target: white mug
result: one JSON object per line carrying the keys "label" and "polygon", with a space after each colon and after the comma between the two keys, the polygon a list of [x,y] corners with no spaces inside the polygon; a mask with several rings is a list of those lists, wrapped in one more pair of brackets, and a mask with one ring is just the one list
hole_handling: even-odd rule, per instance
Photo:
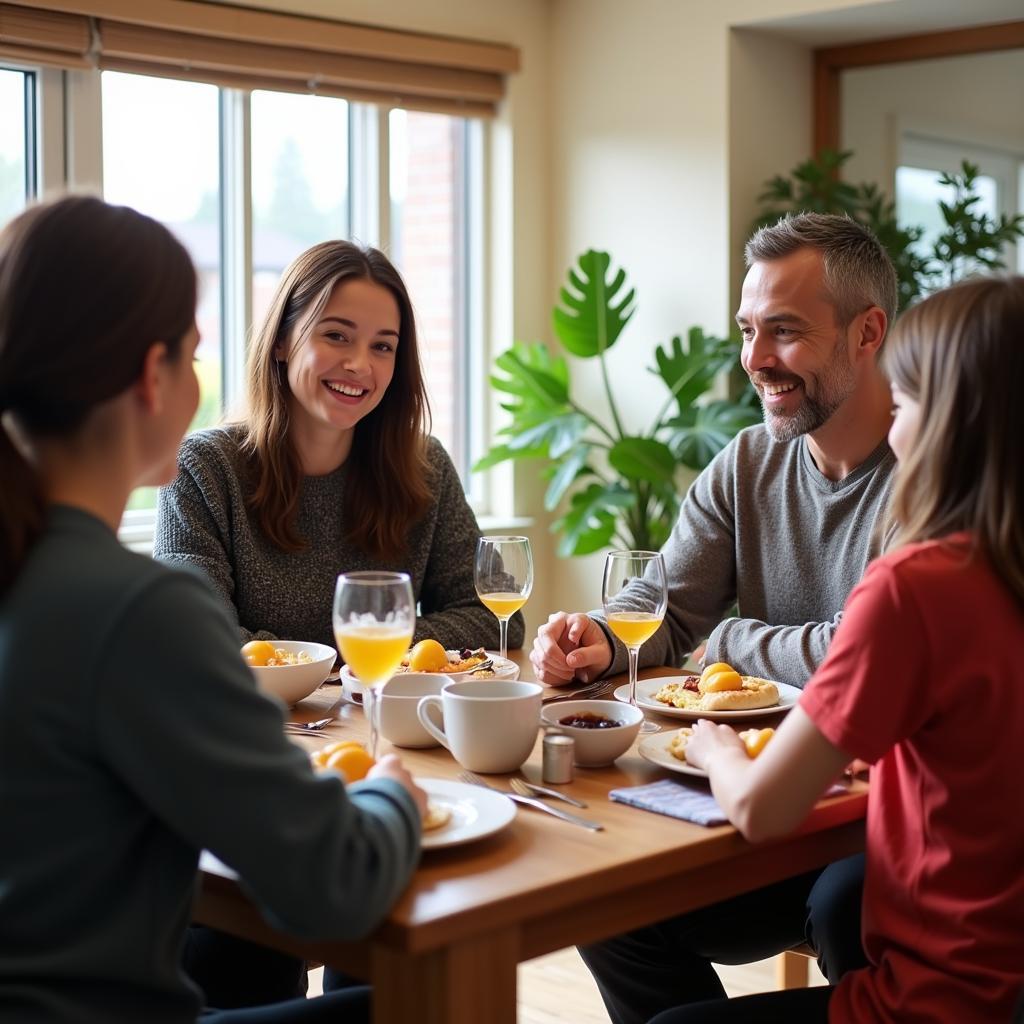
{"label": "white mug", "polygon": [[[494,680],[474,680],[446,684],[439,695],[428,695],[419,701],[417,712],[423,727],[450,751],[459,764],[472,771],[484,773],[506,773],[518,769],[531,753],[539,731],[542,687],[536,683]],[[440,709],[443,720],[443,728],[434,722],[434,706]]]}
{"label": "white mug", "polygon": [[406,748],[429,748],[439,746],[438,742],[421,724],[417,712],[419,700],[427,695],[440,694],[444,686],[453,681],[449,676],[439,673],[411,672],[397,674],[385,683],[378,695],[377,712],[379,716],[379,732],[395,746]]}

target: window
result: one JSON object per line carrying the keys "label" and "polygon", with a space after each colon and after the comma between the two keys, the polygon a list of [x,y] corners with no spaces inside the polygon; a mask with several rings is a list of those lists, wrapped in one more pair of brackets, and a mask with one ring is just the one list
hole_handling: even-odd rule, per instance
{"label": "window", "polygon": [[[109,72],[102,72],[102,140],[104,197],[111,202],[130,206],[166,224],[186,247],[195,263],[198,279],[197,325],[201,334],[197,365],[200,387],[200,404],[192,424],[193,429],[217,422],[221,412],[221,225],[219,107],[218,88],[209,85]],[[154,508],[156,503],[156,489],[147,488],[134,492],[128,509]]]}
{"label": "window", "polygon": [[[469,386],[484,375],[481,336],[482,142],[483,120],[442,114],[415,112],[337,98],[258,89],[249,90],[107,70],[57,72],[55,93],[69,100],[43,104],[39,138],[50,140],[46,187],[99,188],[108,201],[130,205],[165,223],[190,251],[199,275],[199,303],[201,403],[193,427],[214,424],[239,393],[246,338],[265,313],[282,270],[303,248],[335,236],[381,247],[404,275],[415,308],[435,433],[450,452],[469,490],[471,460],[479,454],[485,389]],[[38,192],[35,132],[39,71],[0,67],[0,225],[20,210]],[[147,488],[133,494],[126,521],[140,530],[134,537],[142,547],[152,528],[155,491]]]}
{"label": "window", "polygon": [[35,150],[34,129],[34,114],[35,76],[30,72],[0,68],[0,226],[18,213],[37,190],[33,155]]}
{"label": "window", "polygon": [[350,236],[349,198],[349,105],[345,100],[262,91],[251,94],[252,154],[251,166],[252,220],[252,319],[257,325],[266,312],[282,271],[293,258],[315,243],[331,238],[342,238]]}
{"label": "window", "polygon": [[[938,202],[952,200],[952,187],[939,184],[940,172],[951,173],[959,170],[963,161],[967,160],[979,167],[976,189],[980,200],[975,210],[996,218],[1001,212],[1011,216],[1022,209],[1024,197],[1024,156],[995,148],[930,137],[909,132],[902,139],[900,164],[896,170],[895,188],[897,220],[902,224],[923,226],[924,233],[917,245],[922,252],[928,252],[944,226]],[[1009,245],[1003,255],[1008,268],[1024,272],[1024,246]]]}
{"label": "window", "polygon": [[415,303],[419,345],[432,408],[432,428],[465,475],[465,440],[460,429],[465,405],[463,364],[466,354],[462,297],[465,293],[463,222],[464,199],[463,166],[465,151],[466,121],[445,115],[395,110],[389,115],[391,256],[403,275]]}

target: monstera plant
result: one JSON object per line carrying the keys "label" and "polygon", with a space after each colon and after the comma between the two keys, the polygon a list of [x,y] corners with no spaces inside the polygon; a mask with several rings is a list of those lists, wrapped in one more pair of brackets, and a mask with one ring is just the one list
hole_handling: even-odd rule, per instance
{"label": "monstera plant", "polygon": [[558,550],[562,556],[588,554],[610,545],[656,551],[669,536],[681,502],[681,467],[702,470],[740,429],[761,419],[754,394],[747,388],[740,400],[708,398],[715,380],[734,371],[739,357],[739,341],[706,335],[698,326],[654,349],[651,371],[664,385],[664,396],[648,428],[640,434],[627,432],[620,414],[621,402],[646,406],[651,400],[647,392],[614,393],[607,357],[636,311],[635,293],[621,268],[613,271],[609,253],[589,250],[570,271],[552,315],[555,337],[569,357],[599,362],[608,411],[605,418],[574,397],[570,377],[571,360],[539,343],[516,343],[497,357],[492,386],[506,396],[502,406],[512,417],[498,432],[500,440],[473,468],[480,471],[507,460],[539,459],[548,482],[544,506],[550,511],[563,506],[564,512],[551,527],[560,535]]}

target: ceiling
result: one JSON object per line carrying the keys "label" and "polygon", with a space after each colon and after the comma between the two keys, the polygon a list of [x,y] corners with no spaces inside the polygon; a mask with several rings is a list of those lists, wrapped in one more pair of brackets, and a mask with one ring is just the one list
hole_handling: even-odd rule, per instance
{"label": "ceiling", "polygon": [[767,20],[750,20],[737,23],[735,27],[755,29],[785,38],[809,47],[820,47],[869,41],[875,39],[918,34],[965,27],[1024,19],[1024,4],[1019,0],[884,0],[877,3],[820,13]]}

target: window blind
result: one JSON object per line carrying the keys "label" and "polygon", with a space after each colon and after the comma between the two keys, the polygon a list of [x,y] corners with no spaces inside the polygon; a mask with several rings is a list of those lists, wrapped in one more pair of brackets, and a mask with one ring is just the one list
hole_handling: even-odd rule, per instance
{"label": "window blind", "polygon": [[306,92],[470,116],[492,116],[503,97],[506,75],[519,67],[518,49],[503,44],[427,35],[189,0],[11,0],[0,4],[0,58],[63,67],[94,67],[193,80],[241,88]]}

